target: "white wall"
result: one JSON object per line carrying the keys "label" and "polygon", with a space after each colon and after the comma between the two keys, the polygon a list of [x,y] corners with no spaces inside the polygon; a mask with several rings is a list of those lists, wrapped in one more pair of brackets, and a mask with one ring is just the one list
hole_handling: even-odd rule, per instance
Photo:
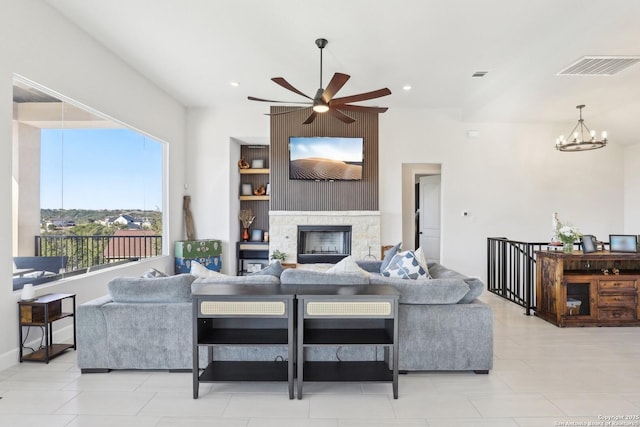
{"label": "white wall", "polygon": [[[172,236],[179,234],[182,226],[182,199],[184,180],[185,111],[183,107],[169,97],[42,2],[33,0],[11,1],[10,13],[0,13],[0,39],[4,41],[0,46],[0,118],[0,138],[6,155],[0,156],[0,202],[4,207],[0,212],[0,281],[7,285],[0,287],[0,324],[5,325],[0,330],[0,370],[17,362],[17,349],[18,335],[16,302],[20,295],[10,290],[12,264],[12,165],[12,97],[13,77],[15,73],[168,143],[168,173],[166,181],[170,196],[163,207],[168,232],[166,240],[175,240]],[[37,294],[52,292],[76,292],[78,304],[106,293],[106,281],[116,274],[138,274],[151,266],[172,272],[171,257],[162,257],[154,260],[120,268],[115,272],[97,272],[87,276],[67,279],[57,284],[38,289]]]}
{"label": "white wall", "polygon": [[[613,143],[604,149],[581,153],[561,153],[554,149],[555,136],[562,130],[548,125],[484,123],[464,123],[448,112],[391,109],[380,117],[380,166],[382,229],[382,244],[392,244],[402,240],[402,203],[401,184],[403,163],[436,163],[442,165],[442,263],[469,275],[486,276],[486,238],[499,236],[526,241],[547,241],[552,235],[551,224],[552,212],[558,212],[562,220],[571,222],[584,232],[605,238],[612,231],[623,227],[623,150]],[[467,138],[467,130],[479,130],[479,138]],[[461,211],[469,211],[469,217],[462,217]]]}
{"label": "white wall", "polygon": [[258,106],[248,101],[239,107],[231,107],[221,111],[195,108],[188,110],[187,115],[187,188],[186,193],[190,195],[197,239],[218,239],[223,241],[223,272],[227,274],[235,274],[235,244],[240,236],[238,215],[239,209],[238,172],[239,148],[238,141],[264,140],[269,134],[269,118],[263,115],[267,107]]}
{"label": "white wall", "polygon": [[[624,173],[625,177],[624,182],[624,234],[640,234],[640,144],[636,144],[631,146],[625,147],[624,152]],[[612,230],[612,234],[619,233],[620,229]]]}

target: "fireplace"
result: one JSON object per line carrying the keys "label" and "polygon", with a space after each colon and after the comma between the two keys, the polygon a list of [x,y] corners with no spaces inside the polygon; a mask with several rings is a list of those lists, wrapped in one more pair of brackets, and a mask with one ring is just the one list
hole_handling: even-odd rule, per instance
{"label": "fireplace", "polygon": [[297,236],[297,262],[301,264],[312,263],[336,263],[351,254],[352,227],[343,225],[330,226],[328,225],[299,225]]}

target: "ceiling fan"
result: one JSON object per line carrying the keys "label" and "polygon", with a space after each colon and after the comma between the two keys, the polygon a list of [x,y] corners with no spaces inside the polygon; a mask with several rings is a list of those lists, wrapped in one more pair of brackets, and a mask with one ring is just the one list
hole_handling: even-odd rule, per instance
{"label": "ceiling fan", "polygon": [[309,105],[305,107],[280,113],[273,113],[268,115],[273,115],[286,114],[302,110],[311,110],[310,114],[303,124],[309,124],[313,122],[318,114],[328,113],[339,120],[347,124],[356,121],[342,111],[362,111],[380,113],[384,113],[389,108],[383,107],[377,107],[354,105],[351,103],[374,99],[389,95],[392,92],[387,88],[377,90],[339,98],[334,98],[335,95],[345,84],[349,80],[350,76],[342,73],[335,73],[326,88],[323,88],[322,73],[322,53],[324,48],[328,43],[327,39],[321,38],[314,42],[320,50],[320,87],[313,98],[305,94],[293,86],[282,77],[275,77],[271,79],[275,83],[288,90],[311,100],[306,102],[293,102],[269,100],[249,96],[248,100],[274,103],[297,104]]}

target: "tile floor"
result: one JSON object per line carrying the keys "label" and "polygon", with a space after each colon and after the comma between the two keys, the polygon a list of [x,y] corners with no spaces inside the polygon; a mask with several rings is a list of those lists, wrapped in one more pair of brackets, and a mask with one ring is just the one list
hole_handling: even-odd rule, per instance
{"label": "tile floor", "polygon": [[[640,426],[640,328],[558,328],[538,318],[525,316],[521,308],[490,294],[481,297],[493,306],[495,322],[495,367],[488,376],[462,372],[414,373],[400,376],[399,400],[392,399],[390,384],[362,383],[307,383],[303,400],[288,400],[285,384],[272,383],[200,384],[200,399],[192,399],[191,373],[145,372],[117,372],[81,375],[75,363],[75,352],[69,352],[48,364],[22,363],[0,373],[0,426],[146,426],[283,427],[373,427],[379,426],[482,427],[545,427],[567,425]],[[628,418],[606,419],[615,416]]]}

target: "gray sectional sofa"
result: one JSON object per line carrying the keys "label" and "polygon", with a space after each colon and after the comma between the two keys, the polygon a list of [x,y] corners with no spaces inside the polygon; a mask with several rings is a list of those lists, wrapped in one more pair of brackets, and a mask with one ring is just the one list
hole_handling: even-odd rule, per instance
{"label": "gray sectional sofa", "polygon": [[[380,262],[358,262],[369,274],[341,273],[337,274],[299,269],[285,269],[280,276],[264,275],[235,277],[223,276],[197,279],[189,274],[155,279],[129,278],[116,279],[108,284],[110,294],[78,306],[77,311],[77,341],[78,363],[83,373],[116,369],[166,369],[173,370],[192,369],[192,353],[191,292],[204,286],[230,282],[256,285],[268,283],[355,285],[360,284],[380,285],[388,284],[397,288],[401,293],[399,309],[399,370],[404,371],[460,370],[486,373],[493,367],[493,320],[491,308],[476,298],[484,289],[480,280],[467,277],[434,263],[428,265],[432,280],[393,279],[379,275]],[[307,359],[324,360],[382,360],[383,352],[377,348],[343,346],[332,349],[324,348],[306,355]],[[221,360],[270,360],[287,354],[283,346],[253,348],[241,347],[216,348],[215,358]],[[200,353],[201,365],[206,364],[206,354]]]}

